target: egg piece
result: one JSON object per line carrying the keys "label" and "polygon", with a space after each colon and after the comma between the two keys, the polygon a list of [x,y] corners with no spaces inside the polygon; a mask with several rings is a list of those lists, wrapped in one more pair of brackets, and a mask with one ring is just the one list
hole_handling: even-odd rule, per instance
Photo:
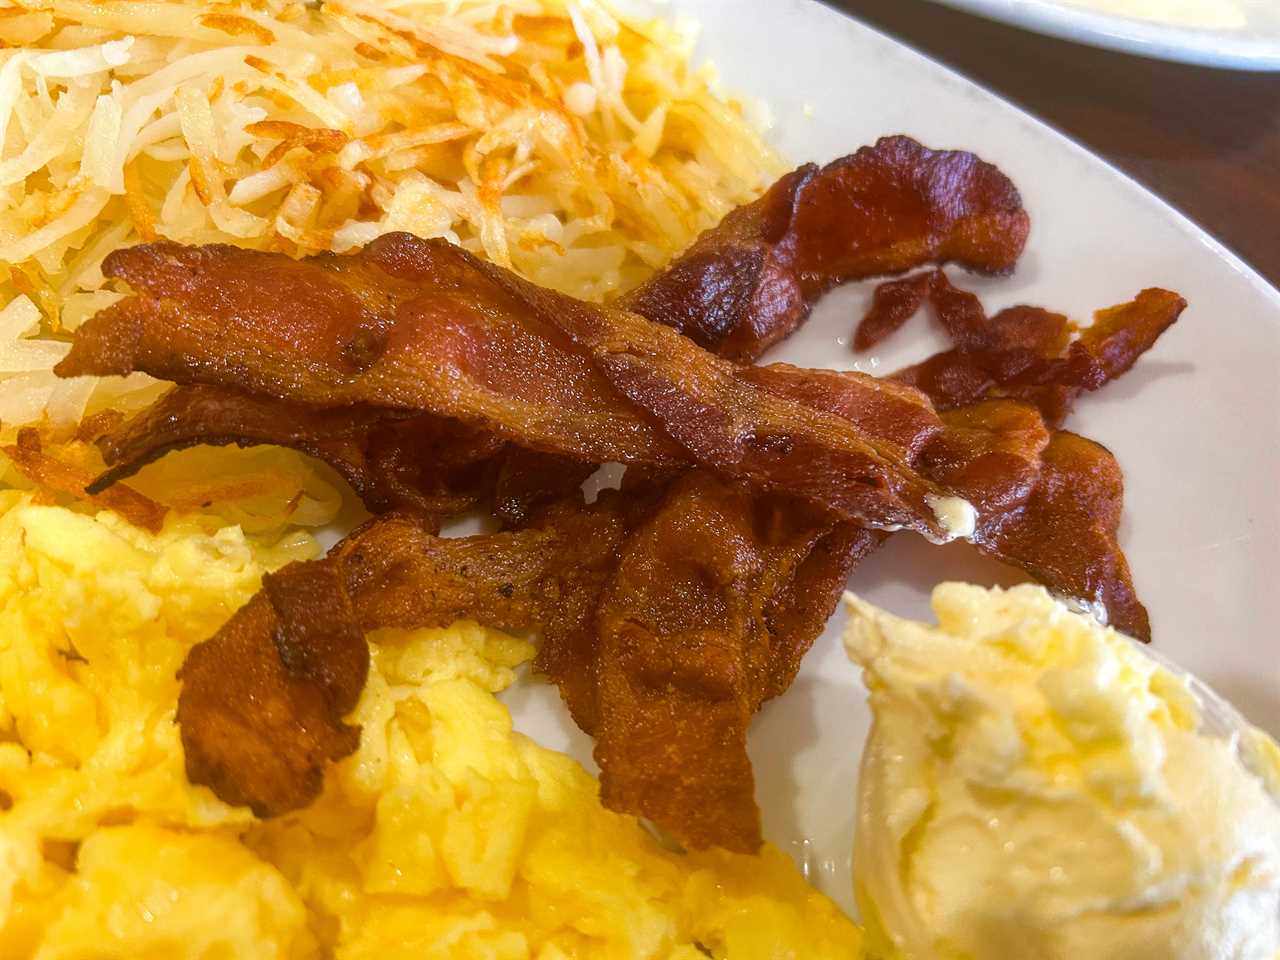
{"label": "egg piece", "polygon": [[514,730],[509,712],[496,697],[535,651],[529,642],[464,621],[446,628],[372,633],[370,679],[350,720],[363,728],[359,750],[331,769],[318,802],[288,817],[264,822],[187,782],[174,714],[179,687],[175,674],[191,646],[209,636],[257,590],[264,573],[319,552],[311,536],[274,525],[243,529],[212,513],[173,514],[158,535],[135,529],[113,514],[37,503],[31,494],[0,490],[0,956],[7,960],[280,958],[506,960],[654,960],[860,958],[862,933],[775,848],[751,858],[717,851],[683,854],[664,848],[637,820],[603,809],[596,780],[570,757],[543,748]]}
{"label": "egg piece", "polygon": [[282,960],[315,956],[315,947],[301,899],[275,868],[253,855],[232,836],[216,833],[191,834],[143,823],[98,828],[79,846],[73,875],[60,895],[62,907],[43,934],[37,960],[78,960],[85,957],[139,960],[166,960],[173,957],[233,957],[237,960]]}

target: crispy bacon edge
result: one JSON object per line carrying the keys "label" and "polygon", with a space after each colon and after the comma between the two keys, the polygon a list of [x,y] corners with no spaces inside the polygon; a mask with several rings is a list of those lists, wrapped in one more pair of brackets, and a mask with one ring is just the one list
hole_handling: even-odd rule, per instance
{"label": "crispy bacon edge", "polygon": [[339,544],[322,560],[291,564],[264,579],[264,588],[214,636],[192,648],[182,668],[177,717],[189,780],[209,786],[223,801],[248,805],[258,816],[276,816],[307,805],[319,794],[327,764],[350,754],[358,744],[359,731],[343,720],[355,705],[367,677],[369,652],[364,632],[379,628],[444,626],[464,617],[495,627],[522,629],[541,625],[553,642],[573,647],[572,634],[590,627],[590,616],[637,506],[610,495],[588,509],[572,505],[549,507],[538,525],[523,530],[464,538],[439,538],[418,516],[393,513],[370,521]]}
{"label": "crispy bacon edge", "polygon": [[706,232],[668,268],[628,295],[621,306],[681,331],[703,347],[734,360],[751,361],[802,324],[815,302],[832,287],[853,280],[909,270],[927,263],[953,262],[984,274],[1010,273],[1025,246],[1031,224],[1015,185],[995,167],[964,151],[934,151],[905,136],[895,135],[820,168],[810,163],[784,176],[760,199],[730,213],[718,226]]}
{"label": "crispy bacon edge", "polygon": [[1033,306],[1015,306],[988,317],[976,295],[953,286],[941,269],[883,283],[874,292],[871,308],[857,327],[853,341],[855,350],[869,350],[897,330],[928,300],[937,318],[956,346],[891,375],[893,380],[913,386],[929,396],[937,410],[945,411],[991,396],[1014,398],[1035,405],[1050,425],[1060,426],[1081,393],[1096,390],[1127,372],[1177,320],[1188,304],[1179,294],[1157,288],[1144,289],[1131,301],[1097,311],[1091,325],[1080,327],[1063,315]]}
{"label": "crispy bacon edge", "polygon": [[108,468],[85,487],[90,494],[98,494],[167,453],[197,445],[240,445],[275,444],[295,449],[328,463],[347,481],[370,513],[409,508],[439,521],[485,504],[508,525],[521,525],[537,507],[563,497],[579,487],[595,466],[563,457],[527,450],[444,418],[364,405],[328,408],[286,402],[225,387],[198,384],[174,387],[153,405],[125,422],[108,424],[94,436]]}

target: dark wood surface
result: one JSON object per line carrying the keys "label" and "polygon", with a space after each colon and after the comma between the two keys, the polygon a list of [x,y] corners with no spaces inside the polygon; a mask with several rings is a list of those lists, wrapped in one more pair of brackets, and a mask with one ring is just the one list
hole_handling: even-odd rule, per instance
{"label": "dark wood surface", "polygon": [[1169,201],[1248,261],[1274,285],[1280,286],[1280,75],[1217,70],[1149,60],[1065,42],[994,23],[923,0],[826,0],[832,5],[951,67],[1071,136]]}

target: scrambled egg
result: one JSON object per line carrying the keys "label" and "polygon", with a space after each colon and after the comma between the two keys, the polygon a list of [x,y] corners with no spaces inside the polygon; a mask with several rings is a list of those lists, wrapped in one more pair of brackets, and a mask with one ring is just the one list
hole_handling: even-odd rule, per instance
{"label": "scrambled egg", "polygon": [[10,960],[193,958],[216,960],[455,958],[522,960],[731,957],[752,960],[860,956],[860,932],[773,848],[754,859],[717,852],[683,856],[663,849],[635,820],[602,809],[594,779],[576,763],[513,732],[509,714],[495,696],[533,652],[528,643],[475,625],[374,635],[371,679],[353,719],[364,726],[360,750],[332,770],[321,800],[307,811],[265,822],[187,783],[174,715],[178,687],[174,674],[190,646],[209,635],[256,590],[263,572],[318,552],[309,535],[266,531],[250,535],[209,515],[172,516],[159,536],[136,530],[115,517],[37,504],[29,493],[0,490],[0,957]]}
{"label": "scrambled egg", "polygon": [[1135,642],[1068,608],[1039,585],[1025,584],[1004,590],[944,582],[931,593],[937,626],[899,618],[849,594],[846,650],[863,669],[875,720],[862,759],[854,853],[858,901],[877,957],[947,960],[1020,957],[1104,960],[1276,960],[1280,936],[1280,808],[1269,777],[1265,734],[1223,735],[1184,676],[1163,667]]}

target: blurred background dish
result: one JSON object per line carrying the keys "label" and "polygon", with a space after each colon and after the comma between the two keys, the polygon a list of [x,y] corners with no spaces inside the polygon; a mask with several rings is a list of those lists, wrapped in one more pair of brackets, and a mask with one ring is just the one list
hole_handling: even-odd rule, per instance
{"label": "blurred background dish", "polygon": [[1280,6],[1268,0],[934,0],[939,3],[1013,25],[1073,41],[1154,58],[1211,66],[1250,70],[1280,70]]}

